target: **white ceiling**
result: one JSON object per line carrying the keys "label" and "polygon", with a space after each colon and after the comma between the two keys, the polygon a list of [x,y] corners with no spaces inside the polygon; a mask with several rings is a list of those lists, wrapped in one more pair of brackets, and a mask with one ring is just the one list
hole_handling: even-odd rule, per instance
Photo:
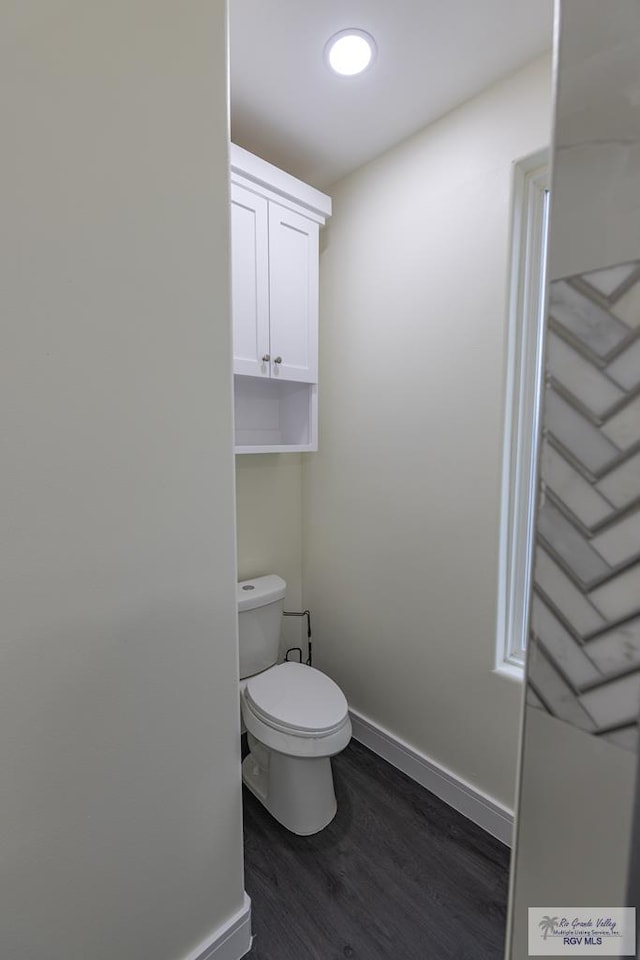
{"label": "white ceiling", "polygon": [[[233,141],[321,189],[366,162],[552,46],[553,0],[229,0],[230,18],[231,128]],[[324,44],[334,32],[353,26],[369,31],[377,40],[378,54],[374,67],[359,77],[345,78],[331,74],[323,61]]]}

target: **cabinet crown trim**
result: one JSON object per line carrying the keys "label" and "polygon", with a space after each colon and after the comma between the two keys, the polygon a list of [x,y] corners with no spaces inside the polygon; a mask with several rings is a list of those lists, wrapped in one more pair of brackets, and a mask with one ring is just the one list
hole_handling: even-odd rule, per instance
{"label": "cabinet crown trim", "polygon": [[230,162],[231,174],[241,177],[286,199],[295,203],[308,211],[323,224],[326,218],[332,214],[331,198],[300,180],[235,144],[230,143]]}

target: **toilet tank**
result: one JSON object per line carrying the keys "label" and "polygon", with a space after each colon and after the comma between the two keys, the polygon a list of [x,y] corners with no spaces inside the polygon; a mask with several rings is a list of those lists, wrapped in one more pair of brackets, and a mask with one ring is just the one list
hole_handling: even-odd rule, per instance
{"label": "toilet tank", "polygon": [[275,574],[237,583],[237,600],[238,610],[240,679],[247,678],[268,668],[277,662],[279,649],[282,614],[286,589],[286,582]]}

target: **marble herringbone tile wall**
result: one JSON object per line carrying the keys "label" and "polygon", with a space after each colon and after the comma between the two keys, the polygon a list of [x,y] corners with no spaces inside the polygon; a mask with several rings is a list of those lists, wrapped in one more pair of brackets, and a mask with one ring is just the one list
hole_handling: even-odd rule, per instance
{"label": "marble herringbone tile wall", "polygon": [[527,697],[529,703],[585,730],[633,751],[637,746],[640,699],[640,261],[551,283],[550,293],[540,495],[537,523]]}

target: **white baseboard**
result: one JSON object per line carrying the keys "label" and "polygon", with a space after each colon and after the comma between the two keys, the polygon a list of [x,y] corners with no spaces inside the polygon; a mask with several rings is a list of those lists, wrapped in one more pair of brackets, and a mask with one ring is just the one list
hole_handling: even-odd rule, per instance
{"label": "white baseboard", "polygon": [[245,892],[243,907],[224,924],[187,956],[183,960],[239,960],[247,954],[251,948],[252,939],[251,932],[251,901]]}
{"label": "white baseboard", "polygon": [[462,814],[505,844],[511,847],[513,828],[513,812],[466,782],[433,760],[422,754],[391,733],[355,711],[351,710],[353,737]]}

